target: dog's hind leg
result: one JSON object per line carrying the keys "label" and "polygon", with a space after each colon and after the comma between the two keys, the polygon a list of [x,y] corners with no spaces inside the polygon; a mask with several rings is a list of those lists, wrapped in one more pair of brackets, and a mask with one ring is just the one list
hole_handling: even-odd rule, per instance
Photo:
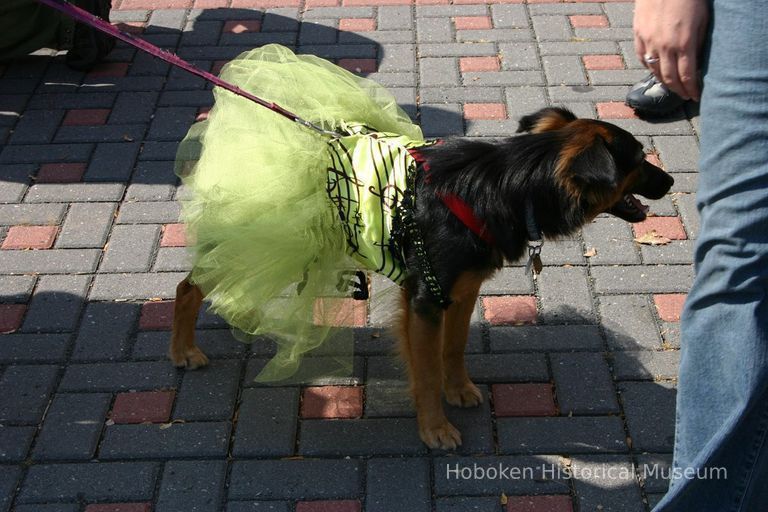
{"label": "dog's hind leg", "polygon": [[430,318],[416,313],[406,298],[400,337],[402,354],[407,363],[411,391],[416,410],[420,437],[430,448],[454,449],[461,444],[461,434],[446,418],[443,407],[441,393],[443,376],[442,363],[442,334],[443,324],[441,310],[436,318]]}
{"label": "dog's hind leg", "polygon": [[174,310],[173,327],[169,350],[169,357],[175,366],[190,369],[194,369],[208,364],[208,358],[195,344],[194,340],[195,332],[195,326],[199,310],[203,300],[203,293],[197,286],[191,283],[188,276],[177,286]]}
{"label": "dog's hind leg", "polygon": [[480,391],[470,379],[465,366],[464,353],[469,332],[469,325],[482,281],[482,276],[470,273],[465,273],[458,279],[451,292],[452,303],[447,309],[444,316],[444,337],[442,354],[444,375],[443,389],[448,403],[460,407],[472,407],[482,403],[483,397]]}

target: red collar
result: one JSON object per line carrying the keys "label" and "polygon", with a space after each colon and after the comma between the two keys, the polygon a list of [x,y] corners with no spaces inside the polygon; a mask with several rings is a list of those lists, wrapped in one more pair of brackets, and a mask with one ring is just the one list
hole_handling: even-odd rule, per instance
{"label": "red collar", "polygon": [[[471,206],[458,196],[454,194],[436,194],[449,210],[469,229],[484,241],[490,245],[495,245],[495,240],[492,234],[487,228],[485,222],[476,216]],[[430,169],[429,165],[421,153],[415,147],[408,151],[414,159],[421,167],[425,175],[425,180],[428,184],[430,178],[429,173]],[[439,144],[443,141],[439,141],[435,144]]]}

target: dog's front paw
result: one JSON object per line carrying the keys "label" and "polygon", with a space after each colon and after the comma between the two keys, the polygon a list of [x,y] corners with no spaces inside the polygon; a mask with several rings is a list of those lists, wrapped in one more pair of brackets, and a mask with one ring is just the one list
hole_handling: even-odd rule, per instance
{"label": "dog's front paw", "polygon": [[422,425],[421,420],[419,423],[419,433],[422,440],[426,445],[433,449],[442,449],[451,450],[456,448],[462,444],[461,435],[459,431],[444,417],[441,421],[428,425]]}
{"label": "dog's front paw", "polygon": [[465,408],[477,406],[483,402],[483,397],[482,393],[476,385],[469,379],[457,384],[447,381],[444,386],[444,390],[447,402],[452,405]]}
{"label": "dog's front paw", "polygon": [[208,365],[209,361],[208,357],[197,347],[194,347],[190,349],[179,351],[169,351],[169,357],[175,366],[192,370]]}

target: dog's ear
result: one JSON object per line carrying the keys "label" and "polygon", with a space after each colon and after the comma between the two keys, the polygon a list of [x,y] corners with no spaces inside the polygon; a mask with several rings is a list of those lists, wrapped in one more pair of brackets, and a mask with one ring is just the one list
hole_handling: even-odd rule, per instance
{"label": "dog's ear", "polygon": [[608,148],[605,140],[601,136],[597,135],[586,140],[580,136],[577,140],[571,140],[564,145],[560,153],[557,165],[556,174],[568,191],[580,197],[585,192],[618,188],[620,180],[619,170],[615,160]]}
{"label": "dog's ear", "polygon": [[565,108],[555,107],[551,107],[542,109],[535,113],[523,117],[519,122],[517,133],[523,132],[540,133],[559,129],[578,119],[574,114]]}

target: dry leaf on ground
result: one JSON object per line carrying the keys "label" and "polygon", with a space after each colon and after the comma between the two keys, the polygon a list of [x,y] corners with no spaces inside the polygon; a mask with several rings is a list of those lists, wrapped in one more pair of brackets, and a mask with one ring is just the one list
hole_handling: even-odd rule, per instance
{"label": "dry leaf on ground", "polygon": [[669,244],[672,241],[668,238],[658,234],[655,230],[653,230],[646,233],[639,237],[634,239],[634,241],[640,244],[656,246]]}

